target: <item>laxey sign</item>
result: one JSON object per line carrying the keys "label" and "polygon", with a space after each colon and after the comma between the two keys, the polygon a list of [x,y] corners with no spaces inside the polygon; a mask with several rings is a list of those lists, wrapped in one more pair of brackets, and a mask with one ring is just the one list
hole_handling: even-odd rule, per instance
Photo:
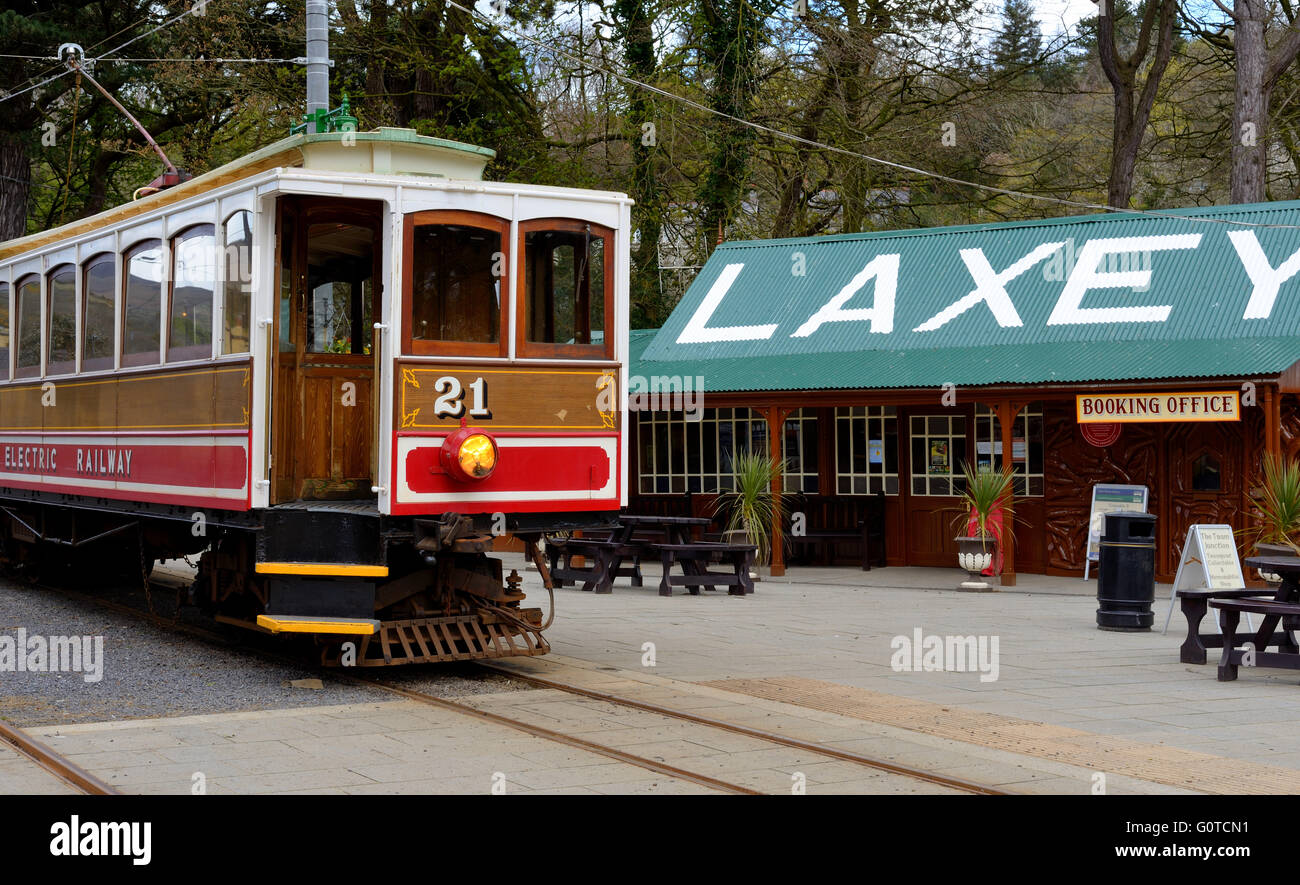
{"label": "laxey sign", "polygon": [[720,245],[644,356],[647,360],[886,349],[893,350],[1114,340],[1159,341],[1300,335],[1300,202],[1170,213],[1173,217],[1107,215],[1034,222]]}

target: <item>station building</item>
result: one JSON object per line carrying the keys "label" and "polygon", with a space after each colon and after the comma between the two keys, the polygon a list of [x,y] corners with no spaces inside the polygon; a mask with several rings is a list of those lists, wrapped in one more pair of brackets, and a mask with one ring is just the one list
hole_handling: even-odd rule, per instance
{"label": "station building", "polygon": [[[718,493],[731,487],[730,457],[741,449],[768,450],[787,465],[782,482],[811,528],[846,528],[883,497],[886,565],[955,567],[963,462],[1014,467],[1014,531],[1005,546],[1003,584],[1014,584],[1016,572],[1083,575],[1094,484],[1146,485],[1158,533],[1157,578],[1172,579],[1189,526],[1198,522],[1246,526],[1264,452],[1297,455],[1300,434],[1300,202],[1278,203],[722,244],[714,252],[662,329],[632,332],[629,398],[633,416],[629,512],[706,515]],[[784,572],[783,545],[774,544],[773,572]]]}

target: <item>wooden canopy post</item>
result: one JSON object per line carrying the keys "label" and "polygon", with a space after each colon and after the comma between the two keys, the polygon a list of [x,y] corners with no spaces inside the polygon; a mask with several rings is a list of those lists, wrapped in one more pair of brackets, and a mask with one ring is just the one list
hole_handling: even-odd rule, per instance
{"label": "wooden canopy post", "polygon": [[1264,384],[1263,389],[1263,403],[1265,411],[1265,452],[1276,457],[1281,454],[1281,433],[1280,429],[1281,419],[1281,396],[1274,384]]}
{"label": "wooden canopy post", "polygon": [[[1003,557],[1003,567],[1001,577],[1001,586],[1015,586],[1017,582],[1015,569],[1014,514],[1014,484],[1006,502],[1003,515],[1003,528],[1001,541]],[[1015,421],[1024,404],[1005,400],[998,404],[997,411],[1001,434],[1001,441],[1004,465],[1010,465],[1014,470],[1013,445],[1013,433]]]}
{"label": "wooden canopy post", "polygon": [[784,422],[791,410],[775,406],[771,406],[764,410],[768,428],[768,454],[776,463],[777,467],[774,473],[771,489],[773,497],[773,521],[770,533],[770,575],[774,577],[784,576],[785,572],[783,542],[782,512],[783,470],[783,432]]}

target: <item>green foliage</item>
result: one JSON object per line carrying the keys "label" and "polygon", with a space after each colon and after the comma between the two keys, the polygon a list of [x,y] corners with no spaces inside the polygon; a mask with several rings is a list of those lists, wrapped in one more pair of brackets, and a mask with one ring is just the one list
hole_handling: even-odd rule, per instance
{"label": "green foliage", "polygon": [[1262,482],[1255,492],[1255,524],[1242,531],[1255,543],[1271,543],[1288,545],[1300,553],[1300,461],[1286,460],[1267,452],[1262,463]]}
{"label": "green foliage", "polygon": [[1042,49],[1042,35],[1030,0],[1006,0],[999,30],[994,38],[992,48],[992,66],[995,71],[1003,71],[1024,69],[1036,62]]}
{"label": "green foliage", "polygon": [[768,562],[774,518],[778,501],[783,501],[787,496],[785,492],[773,493],[773,481],[784,471],[784,464],[762,452],[740,451],[733,457],[732,466],[735,476],[735,486],[733,491],[719,495],[714,502],[714,513],[723,512],[728,513],[727,526],[728,531],[743,531],[749,542],[757,547],[756,562],[762,564]]}
{"label": "green foliage", "polygon": [[[989,523],[990,517],[998,508],[1003,507],[1012,494],[1014,479],[1014,474],[1009,464],[999,471],[987,465],[972,467],[969,462],[963,462],[965,486],[962,496],[963,507],[958,519],[964,532],[970,512],[974,512],[979,537],[990,537]],[[1004,525],[1004,532],[1010,529]]]}

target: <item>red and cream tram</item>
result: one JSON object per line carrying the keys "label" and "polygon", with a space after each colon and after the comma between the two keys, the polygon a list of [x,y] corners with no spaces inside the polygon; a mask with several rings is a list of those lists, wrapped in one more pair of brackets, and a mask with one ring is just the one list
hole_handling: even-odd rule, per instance
{"label": "red and cream tram", "polygon": [[327,661],[367,665],[542,653],[541,608],[522,608],[518,579],[503,580],[501,562],[486,555],[493,537],[607,525],[626,500],[625,378],[627,353],[629,200],[621,194],[482,181],[490,150],[393,129],[296,135],[187,182],[63,227],[0,244],[0,510],[5,557],[18,569],[70,556],[93,567],[201,553],[194,598],[221,620],[266,630],[316,634]]}

